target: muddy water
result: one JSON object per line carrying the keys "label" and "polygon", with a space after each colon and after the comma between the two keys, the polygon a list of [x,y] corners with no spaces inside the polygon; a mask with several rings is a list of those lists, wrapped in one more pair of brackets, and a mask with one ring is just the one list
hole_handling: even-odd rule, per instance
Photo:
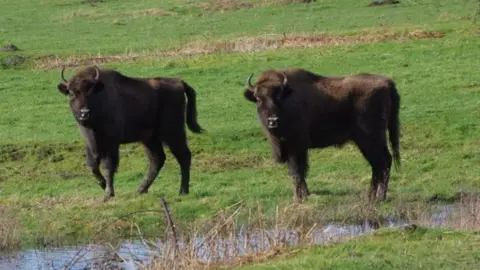
{"label": "muddy water", "polygon": [[[116,249],[109,246],[92,245],[77,247],[72,246],[59,248],[43,249],[29,249],[14,254],[0,255],[0,270],[15,269],[27,270],[34,269],[38,270],[65,269],[80,270],[104,268],[107,261],[110,268],[130,270],[139,269],[141,265],[149,264],[152,257],[161,255],[164,245],[160,242],[155,243],[155,247],[148,247],[140,241],[125,241]],[[255,232],[246,234],[241,232],[236,237],[234,242],[229,239],[220,239],[214,253],[211,248],[203,246],[204,241],[201,237],[194,239],[198,259],[208,261],[221,259],[228,260],[235,256],[241,256],[247,253],[269,250],[271,243],[268,239],[281,239],[285,243],[292,245],[298,244],[299,238],[296,232],[283,229],[269,230],[262,234]],[[395,220],[391,219],[381,224],[374,224],[367,222],[356,225],[345,225],[333,223],[323,227],[311,229],[310,235],[312,244],[322,244],[368,233],[380,227],[397,227],[408,225],[407,220]],[[445,223],[449,214],[453,210],[453,206],[439,206],[434,210],[429,221],[432,227],[440,227]],[[183,242],[178,244],[182,248]]]}

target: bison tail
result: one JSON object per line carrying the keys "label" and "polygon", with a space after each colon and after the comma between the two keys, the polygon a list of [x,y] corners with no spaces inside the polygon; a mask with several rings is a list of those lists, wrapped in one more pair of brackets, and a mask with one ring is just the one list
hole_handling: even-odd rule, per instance
{"label": "bison tail", "polygon": [[396,169],[400,169],[400,152],[399,148],[400,128],[399,114],[400,106],[400,97],[397,90],[395,86],[392,87],[391,95],[392,107],[389,121],[388,122],[389,139],[393,152],[393,156]]}
{"label": "bison tail", "polygon": [[198,124],[197,119],[196,99],[196,95],[195,91],[191,86],[184,82],[183,82],[187,99],[186,118],[186,122],[188,127],[192,132],[196,133],[200,133],[205,130]]}

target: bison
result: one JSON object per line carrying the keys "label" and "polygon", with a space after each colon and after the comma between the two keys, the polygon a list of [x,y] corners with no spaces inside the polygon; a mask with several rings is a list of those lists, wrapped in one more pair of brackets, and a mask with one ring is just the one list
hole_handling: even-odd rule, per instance
{"label": "bison", "polygon": [[[201,133],[203,130],[197,122],[196,94],[194,89],[181,79],[156,77],[150,78],[142,78],[128,77],[116,71],[108,69],[100,69],[95,66],[90,66],[79,71],[67,81],[64,77],[64,66],[61,72],[61,81],[57,87],[61,94],[69,95],[69,105],[80,131],[86,142],[86,153],[87,165],[96,179],[101,188],[105,190],[105,200],[114,197],[114,176],[119,163],[119,145],[128,143],[141,142],[144,146],[149,159],[148,170],[138,190],[139,194],[146,193],[163,166],[166,158],[162,143],[166,143],[181,167],[181,176],[180,195],[189,194],[191,153],[187,143],[185,128],[185,117],[188,128],[195,133]],[[106,171],[105,178],[99,168],[101,161]],[[188,102],[184,101],[187,95]]]}
{"label": "bison", "polygon": [[340,148],[346,143],[350,141],[355,143],[372,168],[371,184],[368,196],[370,200],[382,201],[386,199],[392,161],[392,157],[387,145],[386,131],[388,130],[390,142],[396,167],[400,166],[399,138],[400,134],[399,112],[400,98],[394,82],[389,78],[380,75],[363,73],[349,76],[335,77],[322,76],[303,69],[285,69],[281,70],[267,70],[262,73],[253,86],[251,82],[252,74],[247,79],[244,97],[249,101],[256,103],[258,117],[270,145],[274,159],[280,163],[287,163],[293,183],[294,201],[305,200],[310,194],[305,180],[308,169],[308,149],[335,146]]}

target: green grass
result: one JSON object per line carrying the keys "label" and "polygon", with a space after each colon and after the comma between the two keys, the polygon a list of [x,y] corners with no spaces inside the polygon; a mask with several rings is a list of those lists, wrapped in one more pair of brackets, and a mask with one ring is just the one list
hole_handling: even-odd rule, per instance
{"label": "green grass", "polygon": [[244,267],[240,267],[237,269],[324,269],[475,269],[480,262],[480,255],[477,248],[480,243],[480,234],[474,232],[470,233],[445,230],[429,230],[419,227],[415,232],[382,230],[370,235],[365,236],[338,244],[305,248],[290,256]]}
{"label": "green grass", "polygon": [[[480,147],[479,132],[480,88],[478,46],[478,27],[471,24],[475,1],[404,1],[397,7],[366,7],[369,1],[320,1],[310,4],[272,5],[223,12],[203,10],[184,1],[162,1],[161,7],[154,1],[108,1],[92,6],[75,1],[52,1],[3,1],[0,13],[0,43],[13,43],[23,50],[15,53],[0,52],[0,58],[14,54],[38,57],[52,54],[60,56],[124,53],[125,49],[136,51],[166,49],[196,40],[219,40],[276,33],[305,33],[323,31],[336,34],[374,29],[416,29],[441,31],[446,34],[442,39],[411,40],[298,49],[273,50],[264,52],[220,54],[204,56],[147,58],[136,61],[100,65],[114,68],[127,75],[144,76],[180,76],[197,90],[199,122],[208,132],[202,135],[189,135],[189,142],[193,155],[191,194],[185,197],[177,195],[180,183],[179,167],[169,154],[164,168],[147,195],[137,196],[135,192],[146,169],[146,156],[138,145],[122,146],[119,171],[115,179],[116,198],[108,203],[102,203],[103,193],[85,167],[83,144],[68,107],[67,100],[55,89],[61,77],[58,70],[37,70],[28,62],[17,69],[0,69],[0,200],[0,205],[19,220],[24,243],[42,243],[66,238],[72,241],[89,240],[105,224],[115,222],[110,229],[101,232],[103,238],[127,234],[132,224],[128,220],[114,221],[119,217],[135,211],[160,210],[159,195],[165,196],[178,223],[186,226],[241,200],[249,207],[255,207],[261,199],[266,214],[272,216],[277,205],[291,202],[292,194],[286,168],[273,163],[255,115],[255,108],[242,97],[245,79],[252,72],[258,73],[267,68],[302,67],[324,75],[339,75],[360,72],[374,72],[390,76],[396,81],[402,100],[401,110],[403,167],[400,172],[393,171],[388,202],[381,205],[386,212],[405,202],[426,202],[435,197],[451,200],[459,190],[478,190],[480,186]],[[338,207],[351,208],[361,199],[365,199],[370,177],[370,168],[354,145],[341,149],[311,150],[311,167],[308,182],[312,195],[306,204],[321,211]],[[159,233],[163,223],[158,213],[136,214],[134,220],[144,232]],[[177,16],[141,16],[124,14],[154,8],[175,12]]]}

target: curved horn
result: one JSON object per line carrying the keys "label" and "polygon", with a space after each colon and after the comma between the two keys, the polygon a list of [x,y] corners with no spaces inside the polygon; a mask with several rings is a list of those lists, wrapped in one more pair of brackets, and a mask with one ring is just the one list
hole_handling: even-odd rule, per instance
{"label": "curved horn", "polygon": [[65,66],[62,66],[61,75],[62,83],[67,83],[67,81],[64,77],[64,74]]}
{"label": "curved horn", "polygon": [[251,78],[252,78],[254,74],[252,73],[248,78],[246,82],[248,88],[251,89],[253,88],[253,85],[251,83]]}
{"label": "curved horn", "polygon": [[97,81],[98,81],[100,74],[100,72],[97,66],[94,66],[95,70],[96,70],[96,74],[94,79]]}
{"label": "curved horn", "polygon": [[286,73],[281,72],[281,74],[282,74],[284,78],[282,84],[283,86],[287,85],[288,80],[286,75],[284,74]]}

